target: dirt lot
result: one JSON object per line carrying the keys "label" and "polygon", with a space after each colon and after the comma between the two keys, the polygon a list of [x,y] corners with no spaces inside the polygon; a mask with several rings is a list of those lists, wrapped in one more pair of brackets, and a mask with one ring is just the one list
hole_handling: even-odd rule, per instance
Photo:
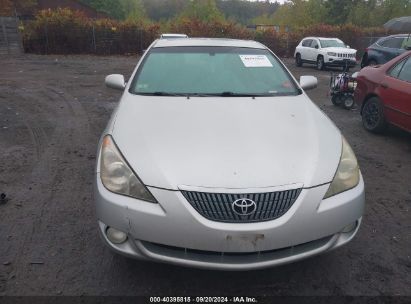
{"label": "dirt lot", "polygon": [[342,131],[355,150],[365,179],[367,202],[362,228],[356,238],[348,245],[333,252],[294,264],[266,270],[237,273],[197,270],[132,260],[114,255],[103,245],[98,236],[92,198],[92,179],[98,139],[120,95],[118,91],[106,89],[103,83],[104,75],[111,73],[130,74],[138,59],[131,57],[99,57],[25,56],[18,58],[0,58],[0,191],[7,194],[7,201],[0,203],[0,295],[214,295],[223,294],[268,295],[411,295],[411,135],[393,128],[384,136],[372,135],[363,130],[358,111],[348,111],[333,107],[326,96],[329,72],[316,72],[312,67],[296,68],[288,61],[294,75],[313,74],[319,78],[319,88],[310,92],[311,99],[323,109]]}

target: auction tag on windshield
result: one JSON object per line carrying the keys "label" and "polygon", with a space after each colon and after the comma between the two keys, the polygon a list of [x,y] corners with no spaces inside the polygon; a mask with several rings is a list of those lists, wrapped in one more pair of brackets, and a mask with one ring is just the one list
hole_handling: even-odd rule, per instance
{"label": "auction tag on windshield", "polygon": [[266,55],[239,55],[245,67],[273,67]]}

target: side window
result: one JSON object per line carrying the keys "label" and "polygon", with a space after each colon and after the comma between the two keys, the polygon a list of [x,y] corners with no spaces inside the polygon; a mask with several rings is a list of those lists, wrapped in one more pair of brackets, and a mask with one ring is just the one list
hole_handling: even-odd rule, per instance
{"label": "side window", "polygon": [[380,46],[385,47],[389,47],[390,44],[392,39],[394,38],[389,38],[387,39],[386,39],[378,43]]}
{"label": "side window", "polygon": [[411,83],[411,57],[408,57],[403,66],[399,74],[398,78],[401,80],[403,80]]}
{"label": "side window", "polygon": [[402,69],[403,65],[404,67],[405,60],[402,60],[393,67],[392,66],[391,70],[387,73],[391,76],[395,78],[398,78],[399,74]]}
{"label": "side window", "polygon": [[404,38],[402,37],[393,37],[395,38],[390,38],[385,40],[380,43],[379,44],[384,47],[390,48],[394,48],[399,49],[402,47],[404,40]]}
{"label": "side window", "polygon": [[312,48],[316,48],[316,45],[318,48],[318,42],[316,40],[312,40],[311,45]]}
{"label": "side window", "polygon": [[302,45],[302,46],[306,47],[310,47],[311,43],[312,40],[310,39],[305,39],[307,40],[303,40]]}
{"label": "side window", "polygon": [[392,47],[394,48],[401,49],[403,46],[405,38],[400,37],[396,37],[398,38],[395,38],[393,42],[393,46]]}

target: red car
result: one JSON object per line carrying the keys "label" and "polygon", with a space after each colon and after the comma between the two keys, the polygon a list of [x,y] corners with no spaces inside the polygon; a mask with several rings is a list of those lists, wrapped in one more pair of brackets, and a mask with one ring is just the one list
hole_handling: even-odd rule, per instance
{"label": "red car", "polygon": [[360,71],[357,77],[357,86],[354,95],[354,100],[360,107],[363,125],[366,130],[377,133],[382,132],[388,124],[393,124],[411,133],[411,50],[380,66],[366,67]]}

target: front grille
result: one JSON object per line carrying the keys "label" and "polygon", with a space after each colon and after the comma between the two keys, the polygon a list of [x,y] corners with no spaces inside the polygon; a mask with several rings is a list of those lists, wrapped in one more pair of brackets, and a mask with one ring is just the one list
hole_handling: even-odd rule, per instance
{"label": "front grille", "polygon": [[[238,222],[255,222],[273,220],[285,214],[297,199],[302,189],[292,189],[283,191],[263,193],[231,194],[221,193],[213,193],[182,191],[183,195],[196,211],[206,218],[214,221],[235,223]],[[234,202],[238,200],[246,200],[248,205],[252,201],[256,203],[251,209],[245,209],[244,215],[240,206],[233,206]]]}
{"label": "front grille", "polygon": [[338,53],[337,56],[341,58],[354,58],[355,56],[355,54],[344,54]]}

